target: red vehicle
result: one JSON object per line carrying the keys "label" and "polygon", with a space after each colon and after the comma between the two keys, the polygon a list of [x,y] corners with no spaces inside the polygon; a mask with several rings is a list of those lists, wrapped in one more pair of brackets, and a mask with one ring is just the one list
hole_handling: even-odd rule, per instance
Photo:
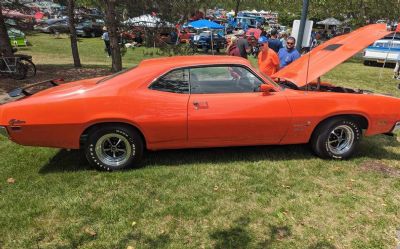
{"label": "red vehicle", "polygon": [[192,37],[197,34],[195,30],[188,29],[190,28],[185,28],[181,30],[178,27],[177,30],[180,43],[190,43],[191,37]]}
{"label": "red vehicle", "polygon": [[134,165],[141,159],[144,150],[278,144],[310,144],[315,154],[323,158],[343,159],[351,156],[362,136],[392,133],[400,128],[400,99],[393,97],[321,83],[317,79],[328,70],[379,38],[389,34],[384,25],[375,24],[331,40],[274,75],[276,82],[257,72],[248,61],[239,57],[223,56],[208,56],[174,57],[145,60],[131,70],[111,76],[79,81],[61,85],[51,82],[46,83],[56,86],[42,91],[35,89],[43,84],[15,91],[13,95],[24,94],[25,98],[0,106],[0,132],[21,145],[84,149],[88,161],[99,169],[116,170]]}

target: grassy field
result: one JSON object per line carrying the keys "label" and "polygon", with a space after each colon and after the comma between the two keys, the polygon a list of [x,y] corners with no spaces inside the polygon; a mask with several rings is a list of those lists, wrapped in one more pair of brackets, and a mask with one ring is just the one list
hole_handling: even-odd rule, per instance
{"label": "grassy field", "polygon": [[[21,47],[19,52],[33,54],[35,63],[39,64],[64,65],[69,65],[73,63],[72,59],[70,41],[69,37],[66,35],[55,36],[46,34],[37,33],[28,37],[29,41],[32,45],[26,48]],[[111,58],[107,58],[107,54],[104,50],[104,42],[99,38],[80,38],[78,41],[78,45],[82,64],[89,66],[93,65],[98,66],[106,66],[111,65]],[[130,48],[124,56],[123,61],[125,67],[129,67],[134,65],[146,58],[151,58],[157,55],[158,49],[149,49],[142,47]],[[54,55],[54,57],[50,57],[50,55]]]}
{"label": "grassy field", "polygon": [[[400,153],[399,142],[396,137],[377,136],[363,139],[358,151],[353,159],[345,161],[322,160],[313,156],[307,145],[285,146],[271,146],[164,151],[147,153],[144,162],[137,169],[111,173],[99,172],[91,169],[79,152],[42,148],[22,147],[0,137],[0,241],[0,248],[97,248],[247,248],[305,248],[312,249],[355,248],[395,248],[400,238]],[[324,79],[342,85],[379,91],[400,96],[396,88],[397,82],[391,79],[391,70],[363,66],[358,60],[350,60],[327,75]],[[68,40],[50,38],[46,34],[28,37],[34,45],[23,52],[32,54],[37,65],[55,64],[67,66],[71,63]],[[82,62],[89,67],[96,65],[107,66],[110,62],[102,50],[102,41],[97,39],[83,39],[80,43]],[[129,66],[151,56],[146,49],[140,48],[128,52],[124,58],[124,66]]]}

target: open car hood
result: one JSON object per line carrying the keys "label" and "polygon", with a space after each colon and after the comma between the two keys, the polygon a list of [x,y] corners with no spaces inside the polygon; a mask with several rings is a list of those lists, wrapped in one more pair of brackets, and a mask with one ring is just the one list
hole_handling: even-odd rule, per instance
{"label": "open car hood", "polygon": [[318,46],[308,53],[276,73],[271,78],[278,78],[287,80],[295,84],[299,87],[302,87],[315,80],[349,58],[375,41],[391,33],[392,32],[387,30],[386,24],[374,24],[365,26],[347,34],[336,37]]}

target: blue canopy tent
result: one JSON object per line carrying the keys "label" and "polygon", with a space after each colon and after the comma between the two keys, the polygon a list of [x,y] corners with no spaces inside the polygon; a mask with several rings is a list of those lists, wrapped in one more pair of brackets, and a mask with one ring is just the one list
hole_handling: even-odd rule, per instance
{"label": "blue canopy tent", "polygon": [[[224,30],[225,28],[225,27],[212,21],[207,20],[203,19],[204,20],[199,20],[191,22],[184,26],[189,27],[196,29],[202,29],[219,30]],[[211,32],[211,48],[213,55],[214,53],[214,48],[213,50],[214,44],[213,39],[213,35]]]}
{"label": "blue canopy tent", "polygon": [[198,21],[194,21],[187,24],[188,27],[191,27],[197,29],[224,29],[224,26],[218,24],[214,22],[207,20],[196,20]]}

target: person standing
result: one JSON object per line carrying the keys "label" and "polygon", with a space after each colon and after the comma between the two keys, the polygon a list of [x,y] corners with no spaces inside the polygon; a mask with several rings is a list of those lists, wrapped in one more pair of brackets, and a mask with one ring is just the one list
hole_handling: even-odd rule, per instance
{"label": "person standing", "polygon": [[108,55],[109,58],[111,56],[111,52],[110,41],[109,34],[106,27],[103,27],[103,32],[104,30],[102,37],[100,38],[104,41],[105,45],[105,50],[107,51]]}
{"label": "person standing", "polygon": [[276,29],[273,29],[271,32],[271,37],[269,39],[268,43],[270,48],[274,50],[277,54],[281,48],[283,48],[282,42],[277,38],[278,33]]}
{"label": "person standing", "polygon": [[258,64],[260,72],[264,73],[265,75],[270,76],[277,72],[279,69],[280,64],[278,55],[275,52],[275,51],[270,48],[269,47],[268,40],[267,38],[263,36],[259,38],[258,42],[260,45],[260,51],[258,55]]}
{"label": "person standing", "polygon": [[241,57],[240,52],[237,46],[237,38],[236,36],[232,36],[229,44],[226,50],[226,53],[231,56],[237,56]]}
{"label": "person standing", "polygon": [[243,30],[239,30],[237,34],[238,38],[236,43],[240,53],[240,56],[246,59],[247,59],[247,54],[251,52],[251,49],[247,40],[245,37],[245,33]]}
{"label": "person standing", "polygon": [[294,61],[300,58],[300,53],[296,50],[295,46],[296,40],[294,37],[291,36],[287,38],[286,47],[279,50],[278,55],[280,63],[280,69],[281,69],[292,63]]}
{"label": "person standing", "polygon": [[[286,32],[282,32],[280,40],[282,44],[282,47],[286,47],[286,41],[288,37],[288,34]],[[279,50],[278,51],[279,53]]]}

